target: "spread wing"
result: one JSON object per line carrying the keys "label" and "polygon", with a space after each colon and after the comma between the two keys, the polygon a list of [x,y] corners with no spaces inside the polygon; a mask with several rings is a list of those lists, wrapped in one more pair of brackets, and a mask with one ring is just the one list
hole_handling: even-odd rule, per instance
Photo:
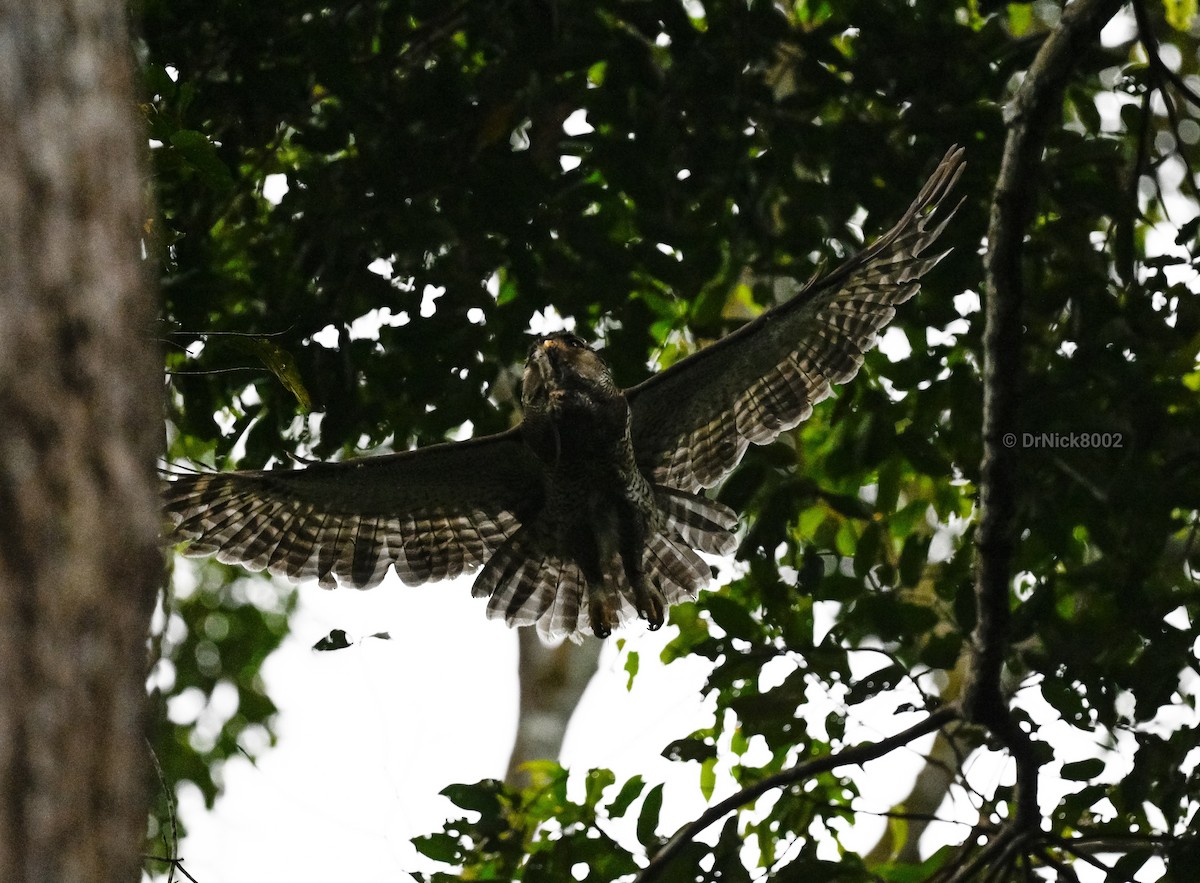
{"label": "spread wing", "polygon": [[219,560],[297,580],[317,577],[323,587],[332,587],[338,582],[364,589],[379,584],[391,563],[402,581],[413,584],[449,578],[478,568],[521,524],[541,507],[543,490],[542,466],[523,444],[517,429],[500,434],[395,454],[310,466],[303,469],[194,474],[167,482],[164,493],[165,510],[179,538],[191,540],[187,555],[216,554]]}
{"label": "spread wing", "polygon": [[953,209],[938,218],[938,207],[961,176],[963,149],[952,147],[900,221],[880,239],[827,276],[810,281],[797,295],[717,342],[626,392],[632,413],[632,438],[639,466],[655,483],[691,492],[716,484],[737,465],[749,443],[767,444],[808,417],[814,404],[829,395],[831,386],[853,378],[881,329],[894,317],[895,308],[918,292],[921,277],[945,255],[926,253],[953,214]]}

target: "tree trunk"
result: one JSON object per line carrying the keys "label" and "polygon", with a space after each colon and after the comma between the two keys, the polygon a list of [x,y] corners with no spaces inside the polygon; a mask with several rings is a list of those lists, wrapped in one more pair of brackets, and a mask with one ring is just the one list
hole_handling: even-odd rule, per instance
{"label": "tree trunk", "polygon": [[542,644],[534,628],[518,629],[519,646],[520,706],[516,736],[506,775],[508,784],[525,787],[532,781],[522,768],[525,763],[536,760],[558,760],[568,724],[589,682],[596,671],[603,641],[587,638],[580,645],[567,641],[553,648]]}
{"label": "tree trunk", "polygon": [[161,571],[154,459],[161,440],[158,367],[152,340],[155,309],[138,250],[144,222],[141,126],[137,125],[124,3],[113,0],[0,0],[0,881],[137,881],[147,816],[148,768],[143,726],[147,627]]}

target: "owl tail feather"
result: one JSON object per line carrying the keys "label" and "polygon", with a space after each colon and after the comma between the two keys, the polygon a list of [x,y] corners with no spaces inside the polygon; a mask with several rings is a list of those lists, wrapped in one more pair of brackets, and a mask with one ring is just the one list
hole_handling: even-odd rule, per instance
{"label": "owl tail feather", "polygon": [[737,520],[732,510],[705,497],[665,487],[655,487],[655,498],[666,519],[661,531],[647,538],[638,573],[616,551],[602,569],[603,579],[599,585],[590,585],[576,561],[548,552],[546,539],[525,526],[512,533],[491,556],[476,578],[472,591],[474,597],[488,597],[487,616],[504,620],[510,626],[537,625],[542,639],[549,641],[564,637],[577,641],[590,632],[602,635],[640,616],[650,620],[652,627],[661,623],[666,606],[694,597],[711,580],[711,569],[695,550],[716,554],[729,554],[734,549]]}
{"label": "owl tail feather", "polygon": [[712,569],[686,542],[662,532],[653,536],[647,544],[644,560],[645,571],[649,581],[662,593],[667,605],[695,598],[700,590],[708,584],[712,577]]}
{"label": "owl tail feather", "polygon": [[472,590],[473,597],[488,597],[487,616],[504,620],[510,626],[519,627],[537,624],[541,637],[547,641],[565,637],[578,641],[586,624],[586,609],[583,600],[586,582],[577,564],[541,550],[543,546],[528,528],[521,528],[509,537],[490,558],[475,580]]}
{"label": "owl tail feather", "polygon": [[[473,597],[489,597],[487,613],[490,618],[504,618],[509,625],[531,625],[546,608],[555,588],[558,567],[549,565],[560,563],[539,552],[527,528],[521,528],[504,541],[487,562],[475,580],[472,589]],[[548,589],[551,596],[548,600],[544,599]]]}

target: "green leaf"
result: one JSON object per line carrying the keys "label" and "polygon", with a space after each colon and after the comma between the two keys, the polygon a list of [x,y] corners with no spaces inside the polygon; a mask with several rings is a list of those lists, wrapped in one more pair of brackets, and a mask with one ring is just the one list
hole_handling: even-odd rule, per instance
{"label": "green leaf", "polygon": [[318,651],[331,651],[343,649],[351,646],[351,642],[347,639],[347,634],[344,630],[338,629],[333,629],[324,637],[314,644],[312,649]]}
{"label": "green leaf", "polygon": [[497,780],[483,780],[475,784],[451,784],[439,792],[460,808],[479,812],[487,819],[498,815],[500,805],[498,795],[503,786]]}
{"label": "green leaf", "polygon": [[711,739],[702,739],[694,736],[690,736],[673,741],[662,750],[662,756],[674,761],[691,761],[702,760],[715,756],[716,749]]}
{"label": "green leaf", "polygon": [[1197,15],[1197,0],[1163,0],[1166,21],[1176,30],[1184,34],[1188,34]]}
{"label": "green leaf", "polygon": [[[737,757],[742,757],[749,748],[749,742],[742,728],[739,727],[733,730],[731,737],[730,751]],[[777,691],[771,691],[773,696]]]}
{"label": "green leaf", "polygon": [[641,793],[645,784],[643,778],[639,775],[635,775],[624,784],[616,797],[608,806],[608,815],[612,818],[622,818],[631,804]]}
{"label": "green leaf", "polygon": [[240,338],[239,341],[259,359],[294,397],[304,413],[309,413],[312,408],[311,397],[298,371],[295,359],[289,352],[270,339],[262,337]]}
{"label": "green leaf", "polygon": [[922,649],[920,656],[922,662],[930,667],[949,670],[953,668],[957,662],[963,643],[962,635],[957,632],[949,631],[939,635],[931,635]]}
{"label": "green leaf", "polygon": [[589,771],[586,778],[586,805],[591,806],[598,806],[604,789],[614,784],[616,780],[615,775],[612,771],[604,768],[596,768]]}
{"label": "green leaf", "polygon": [[636,676],[639,668],[639,655],[637,651],[629,651],[626,655],[624,667],[624,671],[628,673],[627,687],[627,691],[631,691]]}
{"label": "green leaf", "polygon": [[871,518],[874,512],[871,506],[856,496],[840,494],[823,494],[822,499],[835,511],[848,518],[858,520],[867,520]]}
{"label": "green leaf", "polygon": [[929,536],[914,535],[909,536],[904,542],[899,563],[899,571],[902,584],[906,586],[916,586],[921,580],[928,557],[928,551],[931,539]]}
{"label": "green leaf", "polygon": [[877,522],[871,522],[863,531],[854,551],[853,568],[855,575],[863,579],[878,562],[878,558],[883,537],[882,526]]}
{"label": "green leaf", "polygon": [[218,156],[215,146],[203,133],[193,130],[183,129],[169,135],[169,143],[197,173],[199,178],[212,190],[224,194],[234,187],[233,177],[230,171]]}
{"label": "green leaf", "polygon": [[653,787],[644,800],[636,828],[636,834],[639,842],[648,849],[658,846],[659,840],[656,834],[662,803],[663,791],[664,787],[661,783]]}
{"label": "green leaf", "polygon": [[715,770],[717,759],[715,756],[705,759],[700,766],[700,791],[706,802],[711,800],[714,791],[716,782],[716,774]]}
{"label": "green leaf", "polygon": [[909,675],[905,666],[894,664],[883,668],[852,683],[847,692],[845,700],[847,705],[853,705],[866,700],[878,694],[892,689]]}
{"label": "green leaf", "polygon": [[1175,239],[1175,244],[1181,246],[1188,246],[1192,245],[1200,228],[1200,215],[1186,222],[1181,225]]}
{"label": "green leaf", "polygon": [[423,855],[434,860],[449,864],[459,864],[462,860],[462,852],[459,842],[459,838],[448,834],[440,832],[414,838],[412,842],[415,849]]}
{"label": "green leaf", "polygon": [[1009,29],[1015,37],[1022,37],[1032,25],[1033,15],[1032,3],[1009,3],[1007,7]]}
{"label": "green leaf", "polygon": [[1083,760],[1064,764],[1060,773],[1062,778],[1071,781],[1090,781],[1096,778],[1104,771],[1106,764],[1101,758],[1090,758]]}
{"label": "green leaf", "polygon": [[754,642],[761,634],[761,626],[742,605],[724,595],[712,594],[705,597],[704,604],[714,623],[731,637]]}

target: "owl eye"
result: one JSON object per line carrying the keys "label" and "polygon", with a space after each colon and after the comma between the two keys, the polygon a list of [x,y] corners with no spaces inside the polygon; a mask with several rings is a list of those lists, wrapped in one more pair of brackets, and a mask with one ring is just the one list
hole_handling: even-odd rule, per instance
{"label": "owl eye", "polygon": [[574,336],[569,336],[564,339],[570,348],[577,349],[582,349],[586,346],[582,339]]}

